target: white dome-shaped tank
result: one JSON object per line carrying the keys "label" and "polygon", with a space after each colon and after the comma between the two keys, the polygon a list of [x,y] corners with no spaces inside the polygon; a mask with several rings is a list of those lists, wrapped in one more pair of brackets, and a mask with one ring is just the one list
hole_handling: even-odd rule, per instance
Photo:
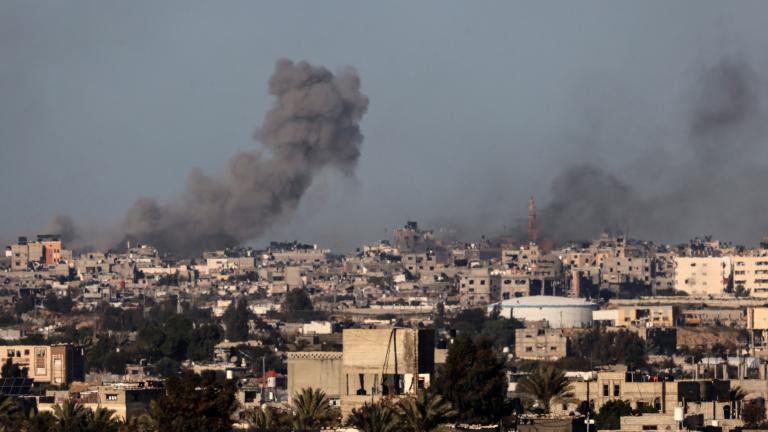
{"label": "white dome-shaped tank", "polygon": [[[502,301],[498,304],[500,314],[505,317],[513,317],[519,320],[534,321],[546,320],[551,328],[576,328],[587,327],[592,324],[592,312],[597,309],[596,304],[580,298],[573,298],[553,296],[540,296],[521,297]],[[493,310],[497,305],[491,305],[488,310]]]}

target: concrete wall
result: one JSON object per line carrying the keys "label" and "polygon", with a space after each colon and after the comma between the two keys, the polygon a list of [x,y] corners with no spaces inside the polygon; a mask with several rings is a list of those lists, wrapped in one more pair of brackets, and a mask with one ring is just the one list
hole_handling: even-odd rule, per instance
{"label": "concrete wall", "polygon": [[287,369],[288,375],[288,393],[290,399],[302,389],[309,387],[322,389],[329,398],[338,399],[341,394],[342,352],[289,352]]}

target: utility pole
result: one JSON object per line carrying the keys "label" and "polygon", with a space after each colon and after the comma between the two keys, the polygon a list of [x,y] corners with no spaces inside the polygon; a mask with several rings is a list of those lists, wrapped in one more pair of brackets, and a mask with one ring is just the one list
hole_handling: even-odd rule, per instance
{"label": "utility pole", "polygon": [[264,404],[265,402],[265,393],[266,379],[265,360],[266,356],[262,356],[262,380],[261,403]]}

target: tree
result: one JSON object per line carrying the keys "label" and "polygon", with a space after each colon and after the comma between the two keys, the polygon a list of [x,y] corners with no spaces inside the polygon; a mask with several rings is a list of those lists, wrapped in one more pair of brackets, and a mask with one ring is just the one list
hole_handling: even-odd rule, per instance
{"label": "tree", "polygon": [[461,332],[473,335],[480,333],[486,320],[484,309],[465,309],[458,313],[451,323],[453,328]]}
{"label": "tree", "polygon": [[164,331],[158,326],[154,324],[149,324],[140,330],[137,336],[135,345],[139,354],[147,358],[150,362],[154,359],[162,358],[161,348],[165,338]]}
{"label": "tree", "polygon": [[325,392],[319,389],[308,388],[304,388],[293,397],[291,407],[293,411],[293,427],[296,429],[310,429],[324,427],[332,425],[337,422],[339,415],[338,411],[332,408]]}
{"label": "tree", "polygon": [[14,305],[14,311],[17,316],[20,316],[25,313],[33,310],[35,306],[35,299],[34,295],[26,291],[21,291],[19,298],[16,301]]}
{"label": "tree", "polygon": [[50,432],[55,430],[54,425],[56,420],[52,413],[48,412],[38,412],[34,409],[30,411],[27,417],[23,419],[20,429],[24,432]]}
{"label": "tree", "polygon": [[439,329],[444,327],[445,323],[445,306],[443,302],[439,302],[435,307],[433,314],[433,321],[435,328]]}
{"label": "tree", "polygon": [[764,423],[766,418],[764,402],[759,399],[755,399],[744,405],[741,415],[746,426],[754,427],[759,426]]}
{"label": "tree", "polygon": [[504,363],[494,351],[492,342],[486,338],[481,337],[474,340],[468,336],[464,335],[458,337],[449,348],[445,365],[439,370],[433,384],[434,390],[444,397],[458,411],[460,420],[471,422],[496,422],[506,414],[506,402],[507,382]]}
{"label": "tree", "polygon": [[244,298],[240,298],[233,312],[228,315],[225,319],[226,325],[226,336],[229,341],[244,341],[248,340],[249,332],[249,322],[250,314],[248,307],[247,300]]}
{"label": "tree", "polygon": [[536,400],[544,411],[548,413],[552,402],[566,401],[573,397],[572,388],[563,371],[550,364],[542,364],[530,374],[520,381],[517,388],[519,392],[528,396]]}
{"label": "tree", "polygon": [[275,408],[264,406],[266,407],[256,408],[246,412],[246,420],[252,430],[259,432],[265,432],[277,430],[281,428],[283,423],[280,415]]}
{"label": "tree", "polygon": [[125,430],[132,432],[156,432],[159,430],[155,421],[150,415],[145,413],[137,417],[134,417],[125,424]]}
{"label": "tree", "polygon": [[73,306],[73,302],[71,296],[66,296],[58,298],[54,292],[50,291],[46,295],[43,301],[43,306],[50,311],[58,313],[67,314],[71,312]]}
{"label": "tree", "polygon": [[18,425],[18,423],[23,415],[22,409],[19,403],[12,397],[4,394],[0,394],[0,427],[10,430]]}
{"label": "tree", "polygon": [[487,337],[492,340],[497,348],[501,348],[513,346],[515,343],[515,330],[524,327],[521,322],[513,318],[511,319],[502,318],[487,320],[483,323],[481,335]]}
{"label": "tree", "polygon": [[442,425],[456,417],[458,413],[452,408],[450,403],[437,394],[433,394],[420,390],[416,396],[402,399],[398,404],[399,427],[398,430],[405,432],[423,432],[440,431]]}
{"label": "tree", "polygon": [[233,386],[228,383],[220,384],[216,383],[215,374],[207,373],[200,375],[190,372],[186,372],[180,377],[172,377],[167,380],[165,395],[155,400],[151,408],[151,415],[159,431],[178,432],[194,430],[217,432],[228,431],[232,429],[232,415],[237,407],[237,403]]}
{"label": "tree", "polygon": [[11,358],[8,358],[0,370],[0,374],[1,374],[3,378],[12,378],[27,377],[28,373],[27,368],[23,368],[13,362]]}
{"label": "tree", "polygon": [[596,428],[598,429],[610,429],[615,430],[620,428],[620,417],[632,415],[633,411],[630,404],[628,402],[621,400],[614,400],[606,403],[602,406],[595,418]]}
{"label": "tree", "polygon": [[313,315],[314,308],[310,298],[306,291],[301,288],[294,288],[287,293],[283,301],[282,309],[285,319],[290,322],[303,321],[310,319]]}
{"label": "tree", "polygon": [[202,361],[211,359],[213,355],[215,345],[222,340],[222,332],[220,326],[213,324],[204,324],[194,329],[189,336],[188,350],[187,354],[189,358],[194,361]]}
{"label": "tree", "polygon": [[616,332],[606,332],[596,329],[576,337],[572,344],[574,356],[586,359],[595,364],[614,364],[621,363],[633,367],[641,367],[645,365],[647,360],[646,344],[637,334],[624,330]]}
{"label": "tree", "polygon": [[99,407],[95,410],[87,410],[85,416],[86,427],[85,432],[118,432],[120,428],[121,423],[115,414],[115,411],[103,407]]}
{"label": "tree", "polygon": [[363,432],[393,432],[397,430],[398,422],[397,412],[389,406],[381,402],[377,403],[366,403],[359,409],[353,409],[347,420],[346,424]]}
{"label": "tree", "polygon": [[53,407],[53,414],[55,419],[54,428],[57,432],[81,432],[85,430],[87,425],[87,412],[85,407],[80,403],[72,399],[68,399],[61,404],[58,404]]}
{"label": "tree", "polygon": [[178,375],[181,369],[181,364],[177,361],[168,357],[164,357],[158,361],[153,364],[153,369],[155,373],[163,377],[169,377]]}

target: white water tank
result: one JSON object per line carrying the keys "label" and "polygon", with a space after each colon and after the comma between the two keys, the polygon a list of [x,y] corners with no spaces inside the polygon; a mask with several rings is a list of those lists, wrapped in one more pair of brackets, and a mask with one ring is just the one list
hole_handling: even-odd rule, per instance
{"label": "white water tank", "polygon": [[676,407],[674,411],[674,420],[678,422],[682,422],[684,419],[684,411],[683,407]]}

